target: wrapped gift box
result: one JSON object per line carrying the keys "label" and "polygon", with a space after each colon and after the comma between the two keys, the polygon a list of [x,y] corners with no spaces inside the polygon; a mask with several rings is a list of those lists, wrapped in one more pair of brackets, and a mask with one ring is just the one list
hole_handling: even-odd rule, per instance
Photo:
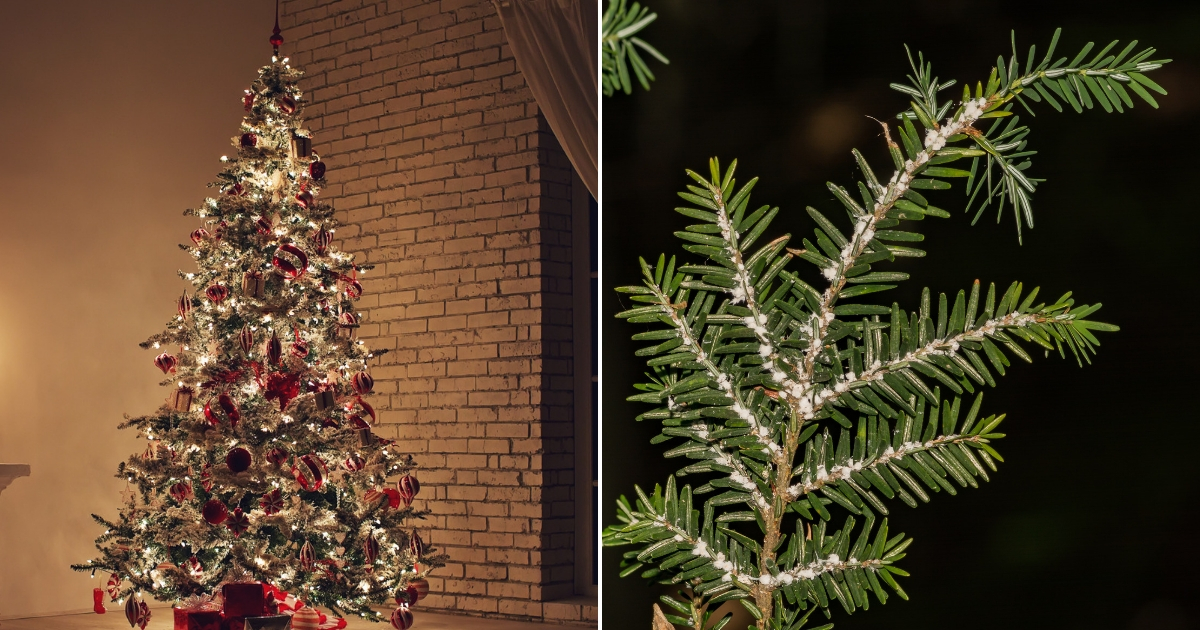
{"label": "wrapped gift box", "polygon": [[221,630],[222,616],[219,611],[211,610],[187,610],[174,608],[174,630]]}
{"label": "wrapped gift box", "polygon": [[[265,611],[265,604],[264,591],[262,585],[258,583],[231,583],[224,585],[222,592],[223,602],[223,614],[226,619],[242,617],[255,617],[263,615]],[[241,630],[241,625],[234,626],[235,630]]]}

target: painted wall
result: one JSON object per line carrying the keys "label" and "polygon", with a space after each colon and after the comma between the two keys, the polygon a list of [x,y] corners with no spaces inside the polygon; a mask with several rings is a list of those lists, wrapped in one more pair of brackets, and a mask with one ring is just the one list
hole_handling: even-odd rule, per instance
{"label": "painted wall", "polygon": [[193,265],[175,244],[185,242],[194,224],[182,211],[201,202],[241,118],[240,95],[270,56],[271,0],[211,0],[201,3],[167,3],[145,0],[105,3],[72,0],[11,4],[0,24],[0,355],[0,461],[32,464],[32,477],[19,479],[0,495],[0,618],[91,608],[91,589],[101,581],[69,570],[67,565],[91,558],[98,529],[88,515],[94,511],[113,518],[124,484],[112,477],[117,463],[143,446],[115,428],[124,415],[150,412],[165,398],[151,354],[136,345],[166,324],[182,287],[175,270]]}

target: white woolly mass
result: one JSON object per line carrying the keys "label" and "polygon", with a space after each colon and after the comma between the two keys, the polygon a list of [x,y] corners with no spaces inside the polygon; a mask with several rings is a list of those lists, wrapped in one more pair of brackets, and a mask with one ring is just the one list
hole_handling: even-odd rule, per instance
{"label": "white woolly mass", "polygon": [[708,547],[705,541],[701,540],[695,544],[692,550],[692,554],[696,556],[704,556],[708,555]]}

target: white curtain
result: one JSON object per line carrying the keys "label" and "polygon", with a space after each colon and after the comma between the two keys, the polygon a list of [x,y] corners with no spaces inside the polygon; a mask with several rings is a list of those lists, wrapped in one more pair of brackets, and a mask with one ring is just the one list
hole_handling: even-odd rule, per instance
{"label": "white curtain", "polygon": [[598,175],[598,0],[494,0],[516,62],[549,124],[575,169],[593,196],[597,197]]}

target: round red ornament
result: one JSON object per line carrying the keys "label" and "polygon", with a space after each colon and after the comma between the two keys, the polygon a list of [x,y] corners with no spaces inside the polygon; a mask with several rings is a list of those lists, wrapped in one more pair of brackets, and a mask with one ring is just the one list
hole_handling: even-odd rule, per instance
{"label": "round red ornament", "polygon": [[309,208],[314,200],[312,193],[306,190],[301,190],[295,197],[296,202],[303,208]]}
{"label": "round red ornament", "polygon": [[386,497],[389,508],[395,509],[399,507],[402,501],[401,495],[398,490],[391,488],[387,488],[382,490],[383,495]]}
{"label": "round red ornament", "polygon": [[165,374],[171,372],[175,372],[177,361],[176,357],[168,353],[163,353],[154,358],[154,364]]}
{"label": "round red ornament", "polygon": [[240,144],[242,147],[251,148],[256,146],[258,140],[257,135],[251,132],[248,132],[241,135],[240,140]]}
{"label": "round red ornament", "polygon": [[409,582],[408,590],[411,596],[415,592],[414,603],[423,599],[428,595],[429,585],[427,581],[422,578],[418,578]]}
{"label": "round red ornament", "polygon": [[357,454],[352,454],[343,462],[343,466],[347,471],[356,472],[362,470],[365,465],[365,460]]}
{"label": "round red ornament", "polygon": [[248,470],[252,463],[253,459],[251,454],[246,448],[238,447],[229,451],[226,458],[227,467],[236,474]]}
{"label": "round red ornament", "polygon": [[211,235],[206,229],[202,228],[198,228],[191,233],[190,237],[194,244],[199,245]]}
{"label": "round red ornament", "polygon": [[303,275],[306,271],[308,264],[308,256],[298,247],[290,243],[285,243],[276,250],[272,258],[272,263],[279,272],[286,278],[293,280]]}
{"label": "round red ornament", "polygon": [[280,512],[283,508],[283,498],[280,490],[276,488],[264,495],[260,501],[260,505],[266,514],[271,515]]}
{"label": "round red ornament", "polygon": [[324,483],[327,472],[326,464],[315,454],[308,454],[298,458],[298,464],[293,466],[292,472],[296,480],[302,489],[315,492],[320,490]]}
{"label": "round red ornament", "polygon": [[413,615],[405,606],[397,609],[392,613],[390,620],[392,626],[398,630],[407,630],[413,626]]}
{"label": "round red ornament", "polygon": [[324,177],[326,170],[326,165],[320,160],[310,163],[309,168],[309,174],[312,179],[318,180]]}
{"label": "round red ornament", "polygon": [[271,363],[276,364],[280,362],[282,355],[282,343],[273,331],[272,336],[267,342],[265,352],[268,359]]}
{"label": "round red ornament", "polygon": [[176,501],[181,503],[193,496],[193,489],[189,483],[182,481],[174,484],[170,487],[169,492],[170,496]]}
{"label": "round red ornament", "polygon": [[361,371],[352,376],[352,385],[355,391],[360,395],[366,395],[372,393],[374,380],[367,371]]}
{"label": "round red ornament", "polygon": [[285,463],[289,454],[285,448],[281,447],[273,447],[266,455],[267,460],[278,467]]}
{"label": "round red ornament", "polygon": [[397,483],[397,488],[400,493],[400,495],[406,506],[410,506],[414,497],[419,493],[420,485],[416,477],[406,474]]}
{"label": "round red ornament", "polygon": [[248,192],[240,183],[236,183],[225,191],[227,195],[236,196],[245,196]]}
{"label": "round red ornament", "polygon": [[255,225],[257,233],[262,236],[269,236],[273,231],[273,224],[267,217],[260,217],[255,221]]}
{"label": "round red ornament", "polygon": [[178,300],[177,305],[177,311],[179,316],[186,319],[191,313],[193,307],[192,304],[192,297],[185,291]]}
{"label": "round red ornament", "polygon": [[229,289],[223,285],[216,284],[208,287],[205,291],[206,296],[213,302],[218,304],[224,301],[229,296]]}
{"label": "round red ornament", "polygon": [[243,98],[243,103],[246,112],[250,112],[255,98],[254,94],[247,89]]}
{"label": "round red ornament", "polygon": [[229,517],[226,526],[236,537],[240,537],[241,534],[248,530],[250,523],[249,518],[243,512],[239,506],[232,513]]}
{"label": "round red ornament", "polygon": [[276,103],[279,109],[286,114],[291,114],[295,112],[297,104],[294,98],[287,95],[283,95],[277,99]]}
{"label": "round red ornament", "polygon": [[320,229],[312,234],[311,239],[314,244],[314,250],[318,255],[322,256],[326,254],[333,238],[332,232],[322,229]]}
{"label": "round red ornament", "polygon": [[254,333],[248,324],[245,324],[238,336],[239,345],[244,353],[248,355],[253,348],[254,340]]}
{"label": "round red ornament", "polygon": [[228,516],[228,511],[226,506],[220,501],[216,499],[211,499],[206,502],[202,508],[202,516],[206,522],[212,525],[218,525],[224,522]]}

